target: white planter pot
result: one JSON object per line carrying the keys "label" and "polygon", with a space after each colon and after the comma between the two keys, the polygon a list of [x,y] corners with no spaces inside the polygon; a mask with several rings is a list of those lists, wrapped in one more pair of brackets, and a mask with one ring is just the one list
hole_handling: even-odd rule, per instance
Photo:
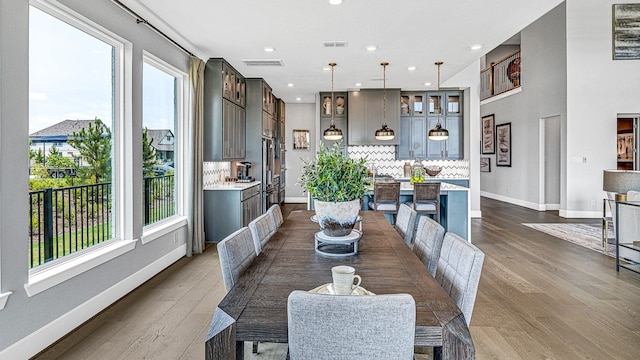
{"label": "white planter pot", "polygon": [[314,203],[316,215],[320,227],[325,235],[335,237],[345,236],[350,234],[355,224],[360,209],[361,203],[359,199],[345,202],[328,202],[315,200]]}

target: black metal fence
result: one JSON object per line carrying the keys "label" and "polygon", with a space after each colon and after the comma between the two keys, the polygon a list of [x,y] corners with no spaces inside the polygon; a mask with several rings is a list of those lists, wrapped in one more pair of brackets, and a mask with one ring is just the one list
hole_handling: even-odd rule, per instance
{"label": "black metal fence", "polygon": [[[91,185],[85,185],[35,191],[29,193],[29,209],[30,213],[29,230],[29,263],[31,268],[62,257],[103,242],[113,237],[112,200],[112,187],[110,182]],[[162,220],[175,214],[175,202],[174,175],[161,176],[144,178],[144,224],[147,225]]]}

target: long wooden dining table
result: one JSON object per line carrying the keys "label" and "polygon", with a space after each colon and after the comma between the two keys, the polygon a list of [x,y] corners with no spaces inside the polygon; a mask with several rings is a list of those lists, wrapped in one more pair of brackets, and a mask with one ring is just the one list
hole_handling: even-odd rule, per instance
{"label": "long wooden dining table", "polygon": [[244,359],[244,341],[287,343],[287,297],[294,290],[310,290],[332,281],[331,268],[337,265],[348,265],[354,267],[362,279],[360,286],[376,294],[407,293],[412,295],[416,304],[416,320],[415,347],[441,347],[443,359],[475,359],[475,351],[469,330],[463,315],[453,299],[444,291],[381,213],[370,211],[361,211],[362,221],[362,232],[357,255],[346,257],[332,257],[315,253],[314,236],[320,229],[310,218],[315,213],[310,211],[292,211],[264,249],[217,306],[206,339],[206,359]]}

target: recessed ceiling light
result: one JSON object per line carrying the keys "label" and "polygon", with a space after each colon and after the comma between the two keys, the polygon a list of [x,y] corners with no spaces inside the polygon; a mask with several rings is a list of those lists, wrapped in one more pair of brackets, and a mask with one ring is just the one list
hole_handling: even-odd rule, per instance
{"label": "recessed ceiling light", "polygon": [[303,99],[300,97],[296,97],[295,101],[296,99],[296,101],[300,101]]}
{"label": "recessed ceiling light", "polygon": [[470,48],[472,50],[478,50],[482,48],[484,46],[481,44],[473,44],[475,45],[471,45]]}
{"label": "recessed ceiling light", "polygon": [[288,83],[287,85],[288,87],[292,87],[295,85],[292,83]]}
{"label": "recessed ceiling light", "polygon": [[264,47],[264,51],[267,52],[274,52],[275,50],[275,48],[273,47]]}
{"label": "recessed ceiling light", "polygon": [[416,70],[416,66],[409,66],[408,69],[410,71],[414,71]]}
{"label": "recessed ceiling light", "polygon": [[357,87],[363,86],[362,85],[362,83],[358,83],[360,82],[353,84]]}
{"label": "recessed ceiling light", "polygon": [[343,3],[343,0],[328,0],[328,3],[332,5],[339,5]]}
{"label": "recessed ceiling light", "polygon": [[425,82],[424,85],[426,86],[430,86],[433,84],[430,82]]}
{"label": "recessed ceiling light", "polygon": [[375,45],[368,45],[367,47],[366,45],[366,50],[369,51],[373,51],[377,50],[378,47]]}

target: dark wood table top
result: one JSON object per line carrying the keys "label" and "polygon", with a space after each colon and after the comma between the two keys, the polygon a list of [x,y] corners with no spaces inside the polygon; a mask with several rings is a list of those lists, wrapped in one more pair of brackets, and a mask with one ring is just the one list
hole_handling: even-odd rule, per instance
{"label": "dark wood table top", "polygon": [[286,307],[288,295],[294,290],[309,290],[332,281],[331,268],[337,265],[353,266],[362,278],[361,286],[375,294],[407,293],[412,295],[416,303],[416,346],[442,346],[443,358],[474,358],[474,349],[470,334],[461,312],[453,300],[444,291],[381,213],[362,210],[363,232],[357,255],[344,258],[333,258],[317,254],[314,250],[314,234],[319,231],[318,225],[309,219],[315,213],[308,211],[293,211],[261,253],[220,303],[215,313],[207,339],[207,359],[229,358],[242,355],[241,346],[235,353],[231,338],[238,342],[249,341],[287,342],[287,316]]}

